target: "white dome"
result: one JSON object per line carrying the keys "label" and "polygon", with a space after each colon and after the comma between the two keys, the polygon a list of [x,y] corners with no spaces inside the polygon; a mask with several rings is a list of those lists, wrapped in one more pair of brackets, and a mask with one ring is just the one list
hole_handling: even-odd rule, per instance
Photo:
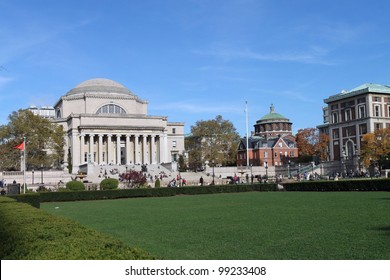
{"label": "white dome", "polygon": [[87,80],[81,83],[71,90],[66,94],[67,96],[76,94],[81,93],[93,92],[94,93],[103,93],[101,94],[110,93],[116,93],[130,95],[134,95],[132,92],[119,83],[115,81],[109,79],[99,78],[95,78],[97,79],[93,79]]}

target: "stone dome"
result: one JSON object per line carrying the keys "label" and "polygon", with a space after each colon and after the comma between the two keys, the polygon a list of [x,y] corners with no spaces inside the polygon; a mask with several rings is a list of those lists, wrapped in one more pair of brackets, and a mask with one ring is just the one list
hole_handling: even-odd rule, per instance
{"label": "stone dome", "polygon": [[75,95],[75,94],[84,93],[103,93],[101,94],[113,93],[130,95],[134,95],[132,92],[118,82],[109,79],[101,78],[95,78],[97,79],[93,79],[87,80],[79,84],[74,88],[67,93],[66,96]]}

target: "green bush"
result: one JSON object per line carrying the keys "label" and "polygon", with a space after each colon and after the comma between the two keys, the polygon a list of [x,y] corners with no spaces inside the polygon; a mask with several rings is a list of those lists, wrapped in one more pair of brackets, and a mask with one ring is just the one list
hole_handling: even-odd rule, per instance
{"label": "green bush", "polygon": [[100,183],[100,186],[101,190],[108,190],[117,189],[119,184],[119,181],[117,179],[113,178],[105,178],[107,179],[103,179]]}
{"label": "green bush", "polygon": [[154,185],[156,189],[157,188],[160,188],[161,184],[160,179],[157,178]]}
{"label": "green bush", "polygon": [[70,181],[66,183],[66,187],[68,190],[75,191],[81,191],[85,190],[85,186],[83,182],[77,181]]}
{"label": "green bush", "polygon": [[2,219],[0,227],[0,259],[5,260],[82,260],[120,260],[143,259],[154,259],[149,254],[139,249],[132,249],[122,242],[112,237],[91,229],[85,227],[80,224],[70,220],[56,216],[51,215],[43,211],[33,208],[27,204],[23,203],[19,203],[8,197],[0,197],[0,215]]}

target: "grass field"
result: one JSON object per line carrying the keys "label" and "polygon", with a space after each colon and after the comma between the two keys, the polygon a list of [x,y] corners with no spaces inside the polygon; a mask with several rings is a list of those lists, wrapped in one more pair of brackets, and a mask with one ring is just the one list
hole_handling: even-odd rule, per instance
{"label": "grass field", "polygon": [[390,259],[390,192],[384,192],[251,192],[245,193],[166,197],[162,198],[145,198],[81,202],[43,203],[41,208],[56,215],[68,217],[88,226],[117,237],[131,246],[141,248],[162,259],[190,259],[194,260],[209,259],[273,259],[277,260],[288,259],[312,260],[327,259],[339,260],[344,259]]}

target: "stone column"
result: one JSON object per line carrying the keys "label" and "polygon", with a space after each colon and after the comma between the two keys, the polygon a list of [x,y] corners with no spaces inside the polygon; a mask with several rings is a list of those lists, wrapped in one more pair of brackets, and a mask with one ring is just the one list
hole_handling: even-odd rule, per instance
{"label": "stone column", "polygon": [[121,148],[120,150],[121,135],[117,134],[116,137],[117,140],[116,145],[116,164],[119,165],[121,164]]}
{"label": "stone column", "polygon": [[138,146],[139,139],[139,135],[134,135],[134,148],[135,152],[134,159],[134,164],[138,164],[140,162],[139,159],[139,144]]}
{"label": "stone column", "polygon": [[142,160],[143,158],[142,162],[143,164],[147,164],[148,163],[147,156],[146,147],[147,143],[146,139],[147,141],[147,137],[148,136],[144,135],[141,137],[143,138],[142,153]]}
{"label": "stone column", "polygon": [[108,135],[107,136],[107,156],[106,154],[107,160],[107,164],[110,164],[112,159],[110,158],[112,157],[111,154],[111,139],[112,135],[110,134]]}
{"label": "stone column", "polygon": [[85,159],[84,155],[85,153],[84,149],[85,141],[85,136],[86,135],[82,134],[80,136],[80,162],[81,164],[85,162],[84,157]]}
{"label": "stone column", "polygon": [[126,139],[126,147],[125,145],[126,149],[124,150],[126,150],[125,155],[126,153],[125,157],[126,161],[126,165],[130,164],[130,149],[131,151],[130,146],[130,135],[125,135]]}
{"label": "stone column", "polygon": [[94,162],[94,136],[95,135],[91,134],[89,136],[89,148],[90,158],[90,162],[87,162],[93,164]]}
{"label": "stone column", "polygon": [[156,136],[155,135],[151,135],[151,139],[150,143],[151,147],[151,164],[156,164],[156,154],[155,156],[156,151],[155,146],[155,140]]}
{"label": "stone column", "polygon": [[103,160],[103,136],[104,135],[100,134],[97,136],[99,137],[98,144],[98,164],[102,164]]}

